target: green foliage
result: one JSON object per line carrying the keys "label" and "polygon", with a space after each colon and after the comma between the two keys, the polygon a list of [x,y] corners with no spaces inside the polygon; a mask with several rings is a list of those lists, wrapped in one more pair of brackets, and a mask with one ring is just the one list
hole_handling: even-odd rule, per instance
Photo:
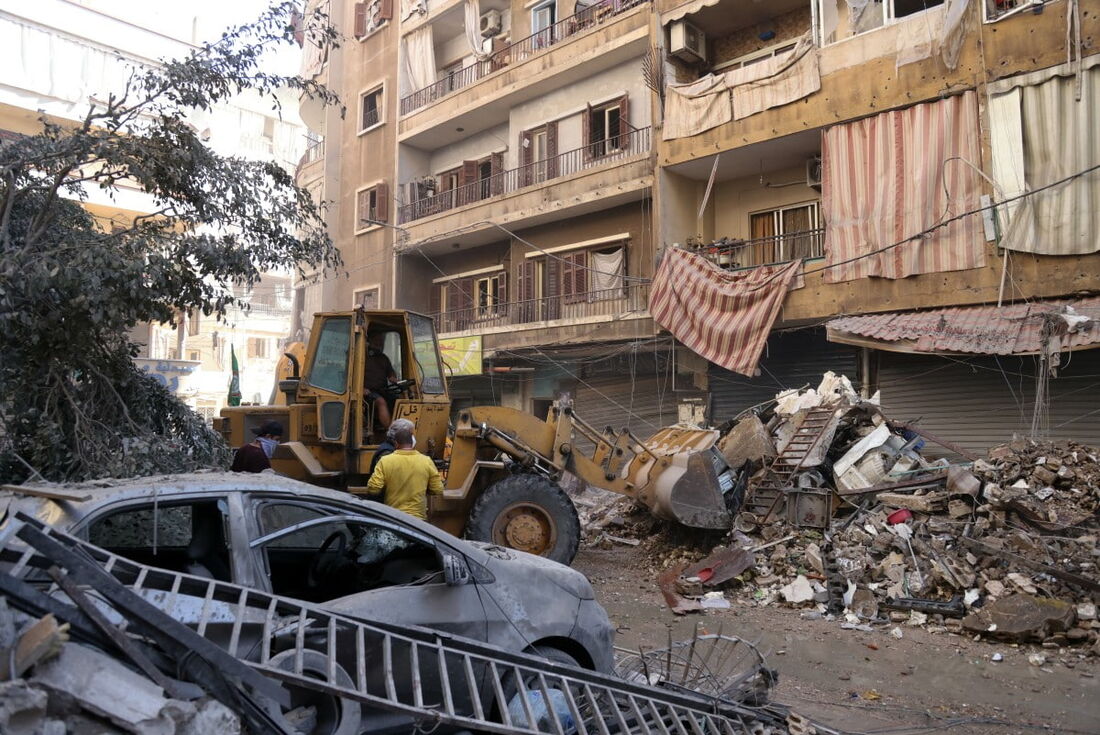
{"label": "green foliage", "polygon": [[[215,154],[186,120],[190,110],[205,110],[249,90],[268,96],[277,108],[276,91],[287,88],[335,104],[335,95],[312,80],[266,74],[260,58],[275,45],[293,43],[295,1],[274,6],[255,22],[226,32],[221,39],[156,68],[134,70],[126,90],[91,108],[80,123],[60,124],[44,119],[42,132],[0,145],[0,482],[19,482],[38,475],[57,481],[156,473],[225,465],[227,449],[201,418],[132,364],[138,348],[128,338],[134,326],[148,322],[172,322],[176,315],[195,309],[220,318],[238,302],[234,295],[256,284],[265,271],[278,268],[338,269],[340,256],[326,233],[318,204],[277,164]],[[134,185],[154,196],[157,210],[132,222],[103,223],[81,206],[90,187],[111,193]],[[335,44],[335,33],[321,13],[306,19],[306,33],[320,43]]]}

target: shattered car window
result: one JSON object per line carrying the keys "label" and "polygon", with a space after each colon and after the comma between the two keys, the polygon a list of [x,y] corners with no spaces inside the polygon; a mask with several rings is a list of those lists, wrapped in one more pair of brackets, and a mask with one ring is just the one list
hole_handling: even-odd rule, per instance
{"label": "shattered car window", "polygon": [[[192,537],[192,507],[188,505],[173,506],[147,507],[113,514],[94,522],[89,529],[89,542],[100,547],[116,549],[162,547],[187,547]],[[156,534],[154,535],[154,515],[156,515]]]}
{"label": "shattered car window", "polygon": [[279,530],[307,521],[322,517],[326,514],[318,509],[298,504],[284,503],[267,503],[262,506],[259,513],[259,518],[262,537]]}
{"label": "shattered car window", "polygon": [[397,551],[410,548],[414,543],[387,529],[375,527],[360,527],[356,529],[362,534],[355,545],[356,560],[361,564],[370,564],[375,563],[387,557]]}

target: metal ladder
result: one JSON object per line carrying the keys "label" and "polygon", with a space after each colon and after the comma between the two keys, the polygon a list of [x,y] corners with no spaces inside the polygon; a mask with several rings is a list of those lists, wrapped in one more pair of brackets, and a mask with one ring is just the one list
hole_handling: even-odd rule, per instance
{"label": "metal ladder", "polygon": [[761,523],[767,522],[784,497],[786,492],[792,485],[792,480],[807,458],[820,442],[836,411],[836,406],[829,407],[816,407],[808,410],[802,422],[783,449],[766,469],[763,478],[751,488],[751,492],[745,502],[743,509],[755,515]]}
{"label": "metal ladder", "polygon": [[[401,714],[425,728],[442,724],[486,732],[558,735],[581,734],[730,735],[764,731],[766,725],[786,730],[787,712],[776,706],[751,707],[729,700],[679,688],[667,689],[555,663],[535,656],[508,652],[487,644],[426,629],[371,622],[329,612],[320,607],[249,588],[138,564],[47,526],[19,512],[0,536],[0,559],[13,577],[38,584],[49,581],[40,571],[55,564],[96,591],[96,574],[107,574],[159,610],[176,618],[256,671],[292,686],[352,700],[375,709]],[[101,596],[93,599],[110,615],[126,619]],[[59,597],[57,586],[50,586],[50,594]]]}

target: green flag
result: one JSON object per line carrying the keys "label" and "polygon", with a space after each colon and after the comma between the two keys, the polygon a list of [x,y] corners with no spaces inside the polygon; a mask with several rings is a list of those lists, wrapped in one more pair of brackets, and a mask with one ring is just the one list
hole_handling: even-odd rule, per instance
{"label": "green flag", "polygon": [[241,402],[241,398],[239,372],[239,368],[237,359],[233,345],[231,343],[231,357],[232,373],[229,385],[228,399],[227,402],[229,406],[239,406]]}

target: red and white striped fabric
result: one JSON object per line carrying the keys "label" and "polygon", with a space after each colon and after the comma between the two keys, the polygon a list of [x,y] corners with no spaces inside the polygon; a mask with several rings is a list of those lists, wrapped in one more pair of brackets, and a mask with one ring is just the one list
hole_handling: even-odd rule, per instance
{"label": "red and white striped fabric", "polygon": [[679,341],[710,362],[750,377],[756,374],[759,357],[792,280],[801,267],[801,261],[736,271],[726,271],[700,256],[678,249],[670,249],[665,252],[651,287],[649,307],[655,322],[666,329]]}
{"label": "red and white striped fabric", "polygon": [[[976,94],[972,90],[956,96],[832,127],[823,134],[823,181],[822,204],[826,225],[825,244],[826,265],[831,266],[882,248],[916,234],[951,217],[980,206],[980,178],[974,167],[980,166],[981,157]],[[895,279],[917,274],[970,269],[984,266],[985,252],[982,217],[974,214],[938,229],[923,238],[824,271],[826,282],[843,282],[871,276]]]}

